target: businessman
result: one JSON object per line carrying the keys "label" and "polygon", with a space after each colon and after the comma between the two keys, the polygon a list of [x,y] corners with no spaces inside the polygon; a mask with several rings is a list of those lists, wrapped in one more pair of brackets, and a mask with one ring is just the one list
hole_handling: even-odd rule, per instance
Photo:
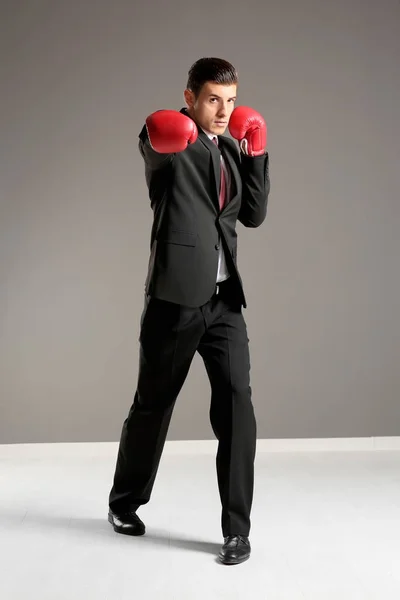
{"label": "businessman", "polygon": [[[247,227],[256,228],[262,224],[266,216],[270,184],[269,179],[266,124],[261,114],[249,107],[235,106],[238,78],[235,68],[227,61],[217,58],[201,58],[190,68],[184,95],[186,106],[179,111],[159,110],[149,115],[139,135],[139,150],[144,160],[145,176],[154,217],[151,233],[149,265],[145,286],[145,302],[140,325],[140,360],[137,388],[132,406],[123,425],[113,483],[109,498],[109,521],[117,532],[130,535],[143,535],[146,527],[137,514],[138,507],[149,502],[176,399],[185,381],[196,350],[202,357],[211,385],[210,421],[218,443],[216,464],[218,485],[222,508],[221,520],[223,540],[219,558],[223,564],[239,564],[250,557],[250,515],[253,497],[256,424],[251,393],[249,347],[246,326],[242,311],[247,305],[237,264],[237,220]],[[228,127],[231,135],[237,142],[223,135]]]}

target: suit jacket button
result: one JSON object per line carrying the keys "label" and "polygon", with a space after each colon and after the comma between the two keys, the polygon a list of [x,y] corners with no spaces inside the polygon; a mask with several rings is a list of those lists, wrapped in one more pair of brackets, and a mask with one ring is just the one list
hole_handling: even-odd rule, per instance
{"label": "suit jacket button", "polygon": [[216,244],[215,247],[216,250],[219,250],[220,249],[220,245],[218,244]]}

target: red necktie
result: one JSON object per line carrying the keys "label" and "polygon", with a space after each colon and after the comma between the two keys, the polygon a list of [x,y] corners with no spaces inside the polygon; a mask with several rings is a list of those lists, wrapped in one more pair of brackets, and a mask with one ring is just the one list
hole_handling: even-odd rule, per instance
{"label": "red necktie", "polygon": [[[222,159],[221,162],[221,168],[220,173],[221,171],[220,186],[219,199],[220,211],[221,209],[222,211],[225,206],[227,197],[226,184],[226,178],[224,165],[222,163]],[[218,141],[216,137],[215,137],[211,139],[218,148]]]}

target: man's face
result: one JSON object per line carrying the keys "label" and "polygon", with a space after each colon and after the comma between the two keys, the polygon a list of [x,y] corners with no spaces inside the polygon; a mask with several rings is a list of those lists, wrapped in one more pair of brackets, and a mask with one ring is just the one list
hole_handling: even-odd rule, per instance
{"label": "man's face", "polygon": [[197,98],[194,96],[193,92],[189,90],[185,90],[185,99],[188,106],[188,111],[190,115],[202,129],[209,133],[221,135],[225,132],[232,112],[234,108],[234,103],[236,99],[237,89],[237,84],[227,85],[219,84],[211,82],[206,82],[203,86]]}

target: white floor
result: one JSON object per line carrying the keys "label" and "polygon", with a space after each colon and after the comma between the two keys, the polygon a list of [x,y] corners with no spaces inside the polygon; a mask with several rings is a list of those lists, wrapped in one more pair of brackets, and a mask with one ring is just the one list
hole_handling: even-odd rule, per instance
{"label": "white floor", "polygon": [[115,534],[107,521],[107,498],[114,467],[116,444],[110,451],[58,454],[27,455],[27,451],[0,453],[0,600],[259,600],[400,600],[400,451],[326,452],[258,452],[256,464],[256,486],[252,517],[252,558],[242,565],[227,567],[216,562],[216,555],[222,542],[220,527],[220,507],[216,484],[214,455],[208,453],[197,455],[164,454],[151,502],[139,512],[147,527],[147,536],[136,538]]}

